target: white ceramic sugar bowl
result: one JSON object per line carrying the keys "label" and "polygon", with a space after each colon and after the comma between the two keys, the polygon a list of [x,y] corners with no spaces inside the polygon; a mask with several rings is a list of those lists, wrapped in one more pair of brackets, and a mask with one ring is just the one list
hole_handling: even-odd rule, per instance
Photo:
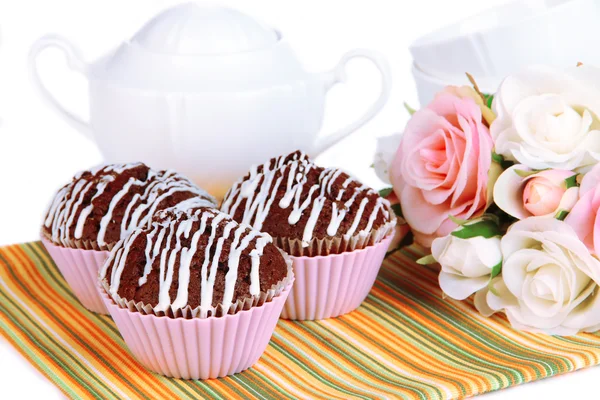
{"label": "white ceramic sugar bowl", "polygon": [[[75,128],[93,140],[99,147],[107,162],[143,161],[156,168],[173,168],[187,175],[215,195],[222,195],[234,181],[246,173],[250,165],[263,162],[271,157],[298,149],[316,155],[335,144],[374,117],[387,101],[392,83],[387,62],[380,55],[367,50],[354,50],[347,53],[333,70],[323,73],[310,73],[305,71],[289,45],[279,32],[263,25],[245,14],[226,8],[189,3],[177,6],[161,13],[145,25],[133,38],[92,64],[84,63],[76,47],[65,39],[54,35],[45,36],[35,43],[30,53],[30,67],[33,82],[46,102]],[[345,64],[353,57],[363,57],[372,61],[381,72],[382,92],[374,104],[352,124],[329,135],[319,135],[323,118],[326,92],[335,84],[344,80]],[[86,121],[63,108],[40,80],[36,63],[38,54],[48,47],[57,47],[65,52],[71,68],[85,76],[89,82],[90,120]]]}

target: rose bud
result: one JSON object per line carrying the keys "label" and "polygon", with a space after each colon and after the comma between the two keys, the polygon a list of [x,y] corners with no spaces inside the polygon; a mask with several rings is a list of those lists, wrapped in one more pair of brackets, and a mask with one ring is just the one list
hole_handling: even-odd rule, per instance
{"label": "rose bud", "polygon": [[554,170],[534,171],[522,165],[514,165],[501,174],[494,186],[494,201],[499,208],[515,218],[522,219],[532,216],[540,216],[563,217],[571,210],[578,198],[579,188],[576,182],[576,173],[565,170]]}

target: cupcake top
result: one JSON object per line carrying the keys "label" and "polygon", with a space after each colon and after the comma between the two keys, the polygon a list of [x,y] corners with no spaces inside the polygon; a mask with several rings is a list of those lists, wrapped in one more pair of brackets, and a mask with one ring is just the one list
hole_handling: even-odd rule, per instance
{"label": "cupcake top", "polygon": [[254,166],[247,175],[234,184],[224,199],[221,210],[231,215],[235,220],[252,226],[277,238],[282,238],[301,241],[303,247],[308,247],[313,239],[349,238],[355,235],[365,235],[384,226],[392,220],[390,204],[372,189],[362,184],[339,169],[319,167],[312,162],[306,154],[298,151],[291,154],[272,159],[264,165]]}
{"label": "cupcake top", "polygon": [[220,314],[217,310],[226,315],[238,301],[245,302],[248,298],[256,299],[283,283],[288,276],[288,264],[280,250],[273,245],[270,236],[233,221],[229,216],[214,209],[204,208],[191,215],[184,213],[172,214],[170,219],[162,223],[153,223],[150,228],[140,228],[133,231],[130,236],[116,245],[100,273],[113,299],[151,306],[154,312],[162,312],[175,315],[177,310],[186,309],[198,310],[201,317]]}
{"label": "cupcake top", "polygon": [[141,163],[104,165],[103,166],[77,174],[72,181],[59,190],[49,208],[42,229],[42,234],[56,244],[68,247],[81,247],[107,250],[135,228],[150,224],[155,213],[160,210],[171,207],[182,209],[200,206],[215,206],[215,199],[181,175],[173,171],[156,171]]}

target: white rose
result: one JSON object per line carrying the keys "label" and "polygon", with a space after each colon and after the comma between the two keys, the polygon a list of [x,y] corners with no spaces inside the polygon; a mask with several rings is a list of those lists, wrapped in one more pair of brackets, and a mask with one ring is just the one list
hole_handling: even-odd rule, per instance
{"label": "white rose", "polygon": [[564,71],[539,66],[529,68],[506,78],[501,85],[495,97],[493,107],[497,117],[490,129],[495,145],[495,151],[509,160],[516,161],[534,169],[543,169],[550,168],[572,170],[593,165],[600,161],[600,78],[600,69],[583,66]]}
{"label": "white rose", "polygon": [[395,135],[386,136],[377,138],[377,145],[373,165],[376,174],[384,183],[390,184],[389,172],[391,164],[398,150],[401,140],[402,134],[393,134]]}
{"label": "white rose", "polygon": [[441,271],[439,277],[439,284],[444,293],[455,300],[463,300],[485,287],[489,283],[495,268],[500,268],[502,258],[499,236],[489,237],[478,236],[462,238],[455,236],[456,232],[467,231],[473,224],[460,227],[448,236],[437,238],[433,241],[431,250],[433,258],[441,265]]}
{"label": "white rose", "polygon": [[600,279],[600,261],[592,256],[571,227],[564,222],[555,219],[542,217],[530,217],[515,223],[501,241],[503,260],[502,275],[495,278],[489,286],[476,295],[475,304],[482,314],[488,315],[495,311],[504,311],[513,327],[521,330],[560,335],[574,335],[581,331],[590,332],[600,329],[600,296],[597,292]]}

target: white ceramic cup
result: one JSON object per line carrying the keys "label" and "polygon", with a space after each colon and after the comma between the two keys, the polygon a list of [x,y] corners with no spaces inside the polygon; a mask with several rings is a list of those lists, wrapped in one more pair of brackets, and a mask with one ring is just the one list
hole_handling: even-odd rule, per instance
{"label": "white ceramic cup", "polygon": [[[434,99],[435,95],[444,89],[447,85],[459,86],[471,84],[465,74],[440,78],[432,76],[421,70],[418,65],[413,64],[411,71],[416,84],[419,102],[422,107],[427,105]],[[492,94],[496,92],[503,78],[477,78],[476,80],[479,87],[482,92],[488,94]]]}
{"label": "white ceramic cup", "polygon": [[532,64],[545,64],[564,68],[580,62],[587,64],[600,64],[600,52],[595,51],[600,35],[600,0],[518,0],[508,4],[494,8],[467,19],[459,23],[448,26],[418,39],[410,47],[414,61],[423,72],[442,80],[448,80],[468,72],[477,77],[503,77]]}

